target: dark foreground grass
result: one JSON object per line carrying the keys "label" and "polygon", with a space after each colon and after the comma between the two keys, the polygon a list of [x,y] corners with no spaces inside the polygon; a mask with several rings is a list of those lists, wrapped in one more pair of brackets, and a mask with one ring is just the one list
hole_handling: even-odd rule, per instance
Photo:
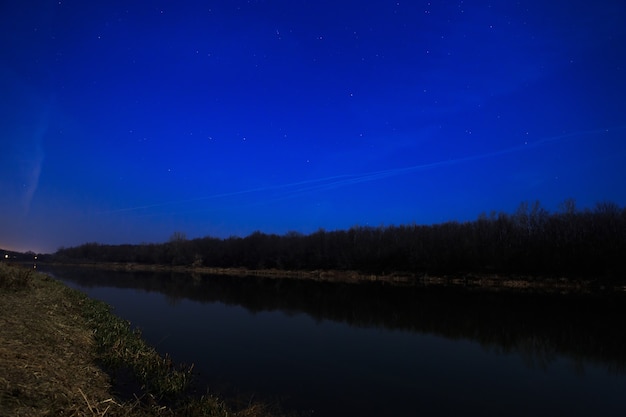
{"label": "dark foreground grass", "polygon": [[49,277],[32,271],[0,264],[0,397],[0,416],[216,416],[268,416],[273,414],[264,404],[253,404],[237,410],[228,407],[225,402],[213,395],[192,395],[193,377],[192,368],[173,364],[169,357],[163,357],[143,341],[139,332],[131,330],[130,323],[111,314],[109,306],[101,302],[95,301]]}

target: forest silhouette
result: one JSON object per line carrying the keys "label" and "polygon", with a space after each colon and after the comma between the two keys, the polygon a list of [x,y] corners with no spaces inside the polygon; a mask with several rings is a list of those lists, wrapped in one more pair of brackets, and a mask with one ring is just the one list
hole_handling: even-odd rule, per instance
{"label": "forest silhouette", "polygon": [[626,271],[626,210],[611,202],[597,203],[593,209],[577,210],[575,200],[563,201],[558,211],[551,213],[542,207],[539,201],[532,203],[522,202],[513,214],[501,213],[482,214],[474,221],[461,222],[453,221],[430,225],[354,226],[347,230],[326,231],[322,229],[310,234],[291,232],[281,235],[256,232],[244,237],[187,239],[182,232],[175,232],[167,243],[109,245],[96,243],[87,243],[76,247],[61,248],[47,259],[55,262],[76,263],[108,262],[201,267],[300,270],[340,270],[382,275],[398,273],[421,274],[466,274],[471,273],[524,274],[534,276],[559,276],[592,278],[600,281],[623,282]]}

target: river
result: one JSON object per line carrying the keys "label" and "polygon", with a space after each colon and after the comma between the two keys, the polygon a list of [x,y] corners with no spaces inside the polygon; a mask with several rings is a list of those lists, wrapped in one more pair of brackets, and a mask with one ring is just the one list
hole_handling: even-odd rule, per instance
{"label": "river", "polygon": [[333,284],[284,279],[190,275],[167,273],[117,272],[88,269],[57,268],[48,271],[68,285],[111,305],[115,313],[140,328],[145,339],[163,354],[169,353],[176,362],[193,363],[201,382],[215,392],[250,400],[262,400],[317,416],[447,416],[451,415],[510,416],[626,416],[626,296],[614,293],[568,294],[502,291],[498,292],[461,288],[423,287],[396,287],[379,284]]}

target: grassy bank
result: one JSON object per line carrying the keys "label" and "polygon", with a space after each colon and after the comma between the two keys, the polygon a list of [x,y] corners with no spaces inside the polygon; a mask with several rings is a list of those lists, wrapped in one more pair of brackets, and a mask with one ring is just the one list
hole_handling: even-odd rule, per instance
{"label": "grassy bank", "polygon": [[257,416],[269,416],[269,410],[261,404],[249,405],[242,409],[234,410],[216,396],[193,394],[193,368],[174,365],[170,358],[161,356],[141,339],[139,332],[132,330],[129,323],[113,315],[106,304],[90,299],[80,292],[71,289],[45,275],[36,273],[31,270],[0,264],[0,370],[0,416]]}
{"label": "grassy bank", "polygon": [[94,262],[90,263],[42,263],[43,266],[60,267],[66,266],[119,271],[135,271],[170,272],[197,275],[223,275],[237,277],[259,277],[275,279],[287,279],[334,283],[352,284],[377,282],[397,286],[439,286],[501,291],[518,291],[523,290],[549,292],[585,292],[604,290],[623,292],[626,288],[623,281],[608,283],[598,279],[562,276],[547,276],[511,274],[507,275],[491,273],[467,273],[432,275],[424,273],[420,274],[397,273],[379,274],[367,274],[356,271],[328,270],[317,270],[307,271],[299,270],[228,268],[193,266],[179,266],[152,264],[109,262]]}

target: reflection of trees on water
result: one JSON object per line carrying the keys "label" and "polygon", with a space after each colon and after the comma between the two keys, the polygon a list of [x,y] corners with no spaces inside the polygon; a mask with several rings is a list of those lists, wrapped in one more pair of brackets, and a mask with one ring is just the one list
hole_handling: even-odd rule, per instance
{"label": "reflection of trees on water", "polygon": [[172,296],[170,295],[166,295],[166,300],[167,304],[173,307],[181,303],[182,297],[176,295]]}
{"label": "reflection of trees on water", "polygon": [[533,369],[547,370],[549,366],[557,357],[559,353],[552,341],[545,338],[538,337],[537,335],[532,335],[525,338],[521,338],[505,348],[499,345],[482,344],[485,349],[490,352],[501,355],[515,353],[519,354],[526,366]]}
{"label": "reflection of trees on water", "polygon": [[586,361],[595,362],[617,373],[626,372],[626,326],[621,318],[626,317],[626,296],[616,293],[594,294],[548,294],[505,292],[489,292],[456,288],[428,287],[396,287],[379,283],[363,284],[341,284],[255,277],[199,276],[166,273],[101,271],[89,269],[56,269],[56,275],[84,286],[103,286],[141,289],[166,295],[173,305],[185,298],[203,303],[212,302],[243,306],[252,313],[278,310],[288,314],[304,313],[319,321],[326,320],[344,322],[353,326],[433,334],[454,339],[468,339],[478,342],[486,349],[503,354],[519,354],[528,366],[544,369],[560,355],[568,357],[579,370]]}

